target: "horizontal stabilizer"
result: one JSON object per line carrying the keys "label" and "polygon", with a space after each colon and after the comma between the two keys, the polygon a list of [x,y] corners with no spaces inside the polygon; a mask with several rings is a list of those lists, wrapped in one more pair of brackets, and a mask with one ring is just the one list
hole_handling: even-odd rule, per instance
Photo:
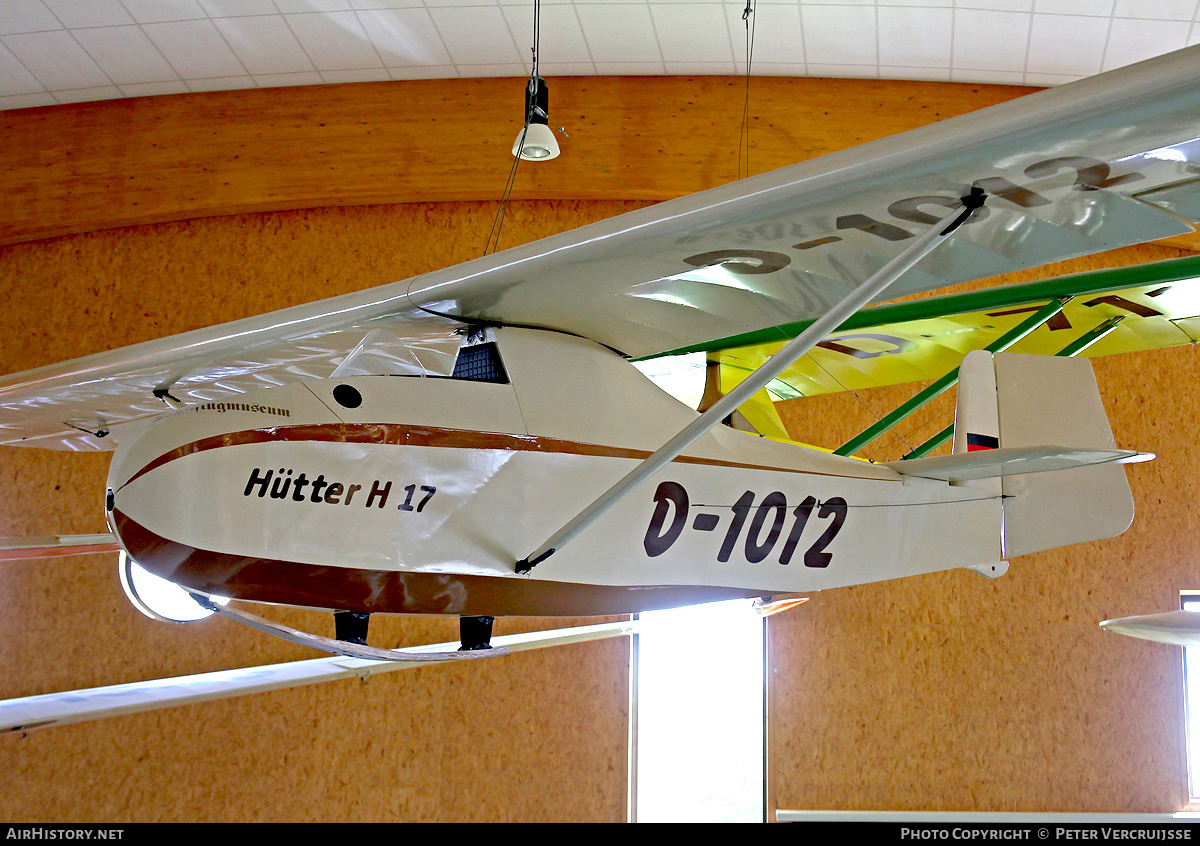
{"label": "horizontal stabilizer", "polygon": [[1200,613],[1183,609],[1164,613],[1134,616],[1103,621],[1099,625],[1107,631],[1147,640],[1181,646],[1200,646]]}
{"label": "horizontal stabilizer", "polygon": [[949,455],[892,462],[885,464],[903,475],[954,482],[1069,469],[1090,466],[1139,462],[1154,459],[1154,454],[1129,450],[1072,448],[1051,446],[990,449]]}

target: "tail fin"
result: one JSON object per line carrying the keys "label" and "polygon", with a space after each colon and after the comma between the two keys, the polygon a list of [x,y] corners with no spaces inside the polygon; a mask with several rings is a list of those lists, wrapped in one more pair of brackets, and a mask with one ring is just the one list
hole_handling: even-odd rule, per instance
{"label": "tail fin", "polygon": [[[1086,359],[974,351],[967,355],[961,366],[953,452],[960,453],[993,448],[1024,448],[1051,445],[1073,448],[1112,450],[1116,448],[1090,364]],[[1003,550],[1006,557],[1118,535],[1128,528],[1133,518],[1133,500],[1123,467],[1118,464],[1039,473],[1011,475],[962,483],[1003,493]]]}

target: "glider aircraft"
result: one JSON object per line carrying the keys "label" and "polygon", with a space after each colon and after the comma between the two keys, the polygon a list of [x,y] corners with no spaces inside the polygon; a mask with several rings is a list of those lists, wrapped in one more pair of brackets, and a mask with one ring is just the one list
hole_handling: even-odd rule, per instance
{"label": "glider aircraft", "polygon": [[[1189,49],[392,284],[15,374],[0,380],[0,444],[113,453],[103,504],[112,535],[81,543],[115,543],[147,570],[182,586],[217,612],[289,639],[355,658],[413,661],[487,656],[493,616],[611,616],[716,599],[804,592],[961,567],[999,576],[1010,556],[1116,535],[1129,526],[1134,508],[1122,464],[1152,456],[1115,447],[1089,363],[1077,353],[1193,342],[1199,314],[1184,282],[1198,272],[1192,260],[1150,270],[1142,278],[1076,278],[868,309],[869,304],[1114,248],[1193,233],[1200,218],[1200,48]],[[862,372],[876,383],[945,377],[957,367],[958,399],[950,453],[878,463],[856,457],[857,442],[829,451],[788,442],[763,399],[854,388]],[[463,620],[461,649],[428,652],[376,649],[364,643],[370,613],[454,614]],[[631,363],[697,351],[708,354],[720,381],[700,413],[661,391]],[[296,632],[210,600],[209,596],[340,611],[337,640]],[[1049,339],[1040,356],[1002,352],[1039,326]],[[759,434],[721,425],[738,411]],[[23,544],[51,551],[72,540],[41,539]],[[909,326],[911,320],[940,321],[938,331]],[[1057,345],[1063,326],[1079,331]]]}

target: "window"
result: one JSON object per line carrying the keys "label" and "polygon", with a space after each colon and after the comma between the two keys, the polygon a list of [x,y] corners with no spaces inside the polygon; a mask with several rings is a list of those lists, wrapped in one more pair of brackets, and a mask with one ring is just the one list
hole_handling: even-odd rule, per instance
{"label": "window", "polygon": [[[1184,647],[1184,665],[1186,716],[1186,734],[1190,801],[1194,803],[1200,802],[1200,647]],[[1183,610],[1200,612],[1200,592],[1192,591],[1183,591],[1181,597]]]}
{"label": "window", "polygon": [[635,640],[634,659],[631,817],[638,822],[762,822],[765,818],[765,729],[764,622],[748,599],[641,614],[640,632]]}

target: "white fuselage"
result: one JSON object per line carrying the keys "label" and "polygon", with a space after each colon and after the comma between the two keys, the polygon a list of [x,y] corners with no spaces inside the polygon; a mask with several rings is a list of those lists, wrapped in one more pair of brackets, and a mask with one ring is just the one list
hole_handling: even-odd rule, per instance
{"label": "white fuselage", "polygon": [[533,330],[503,329],[496,332],[507,383],[430,377],[362,376],[294,383],[180,411],[123,440],[110,471],[113,528],[132,557],[160,575],[201,591],[275,602],[352,610],[487,614],[613,614],[729,596],[808,591],[999,560],[1001,503],[977,488],[903,477],[888,468],[718,427],[524,577],[514,565],[695,416],[612,352],[577,337]]}

